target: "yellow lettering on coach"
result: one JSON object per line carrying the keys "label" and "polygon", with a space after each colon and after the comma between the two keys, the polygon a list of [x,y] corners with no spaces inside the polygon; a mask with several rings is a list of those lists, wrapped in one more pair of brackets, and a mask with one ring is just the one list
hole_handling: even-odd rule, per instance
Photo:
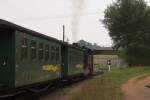
{"label": "yellow lettering on coach", "polygon": [[79,69],[83,68],[83,65],[82,64],[78,64],[74,67],[79,68],[81,68]]}
{"label": "yellow lettering on coach", "polygon": [[42,68],[44,71],[56,72],[60,70],[60,68],[56,65],[43,65]]}

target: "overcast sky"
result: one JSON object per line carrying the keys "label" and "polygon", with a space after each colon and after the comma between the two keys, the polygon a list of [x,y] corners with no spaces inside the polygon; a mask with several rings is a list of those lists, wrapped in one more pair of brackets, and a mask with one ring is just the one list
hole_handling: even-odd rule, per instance
{"label": "overcast sky", "polygon": [[[104,10],[111,2],[116,0],[0,0],[0,18],[10,21],[25,27],[42,33],[56,38],[62,40],[62,25],[64,24],[66,27],[66,37],[68,37],[71,43],[75,41],[73,38],[72,31],[73,27],[75,27],[77,35],[77,41],[81,39],[83,39],[87,41],[92,43],[96,43],[102,46],[111,46],[112,42],[110,36],[109,38],[108,32],[103,26],[99,19],[103,19],[104,14]],[[72,25],[72,23],[76,23],[76,26]],[[78,13],[78,11],[80,7],[80,11]],[[77,17],[73,17],[74,14]],[[149,2],[150,0],[146,0]]]}

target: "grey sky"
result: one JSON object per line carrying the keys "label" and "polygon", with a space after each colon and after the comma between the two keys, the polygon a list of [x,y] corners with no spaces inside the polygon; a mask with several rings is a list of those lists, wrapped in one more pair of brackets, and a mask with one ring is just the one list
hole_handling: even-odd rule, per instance
{"label": "grey sky", "polygon": [[[75,0],[0,0],[0,18],[7,20],[28,28],[45,34],[54,37],[58,39],[62,39],[62,25],[64,24],[66,27],[66,37],[68,37],[71,43],[72,41],[73,43],[71,28],[72,30],[72,26],[71,24],[74,12],[74,7],[72,1],[75,1]],[[97,43],[102,46],[110,46],[112,43],[107,31],[99,21],[99,19],[103,19],[103,15],[104,9],[114,0],[84,0],[83,8],[84,8],[80,13],[78,27],[77,36],[77,40],[83,39],[90,42],[95,43]],[[76,1],[80,1],[81,0],[77,0]],[[150,2],[149,0],[146,1]]]}

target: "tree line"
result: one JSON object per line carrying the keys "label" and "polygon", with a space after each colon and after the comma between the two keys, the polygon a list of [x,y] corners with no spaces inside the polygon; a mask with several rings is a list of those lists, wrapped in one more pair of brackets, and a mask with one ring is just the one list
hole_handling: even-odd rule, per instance
{"label": "tree line", "polygon": [[140,65],[138,66],[145,65],[150,65],[150,8],[145,0],[117,0],[114,2],[105,9],[103,23],[104,24],[106,29],[109,31],[109,35],[110,35],[112,39],[114,44],[114,48],[119,49],[120,53],[120,56],[124,57],[124,58],[129,65]]}

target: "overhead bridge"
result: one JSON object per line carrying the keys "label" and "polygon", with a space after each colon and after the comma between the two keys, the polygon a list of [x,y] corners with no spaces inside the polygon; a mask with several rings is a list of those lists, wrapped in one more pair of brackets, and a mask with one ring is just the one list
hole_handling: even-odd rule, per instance
{"label": "overhead bridge", "polygon": [[93,53],[93,55],[118,55],[118,51],[116,50],[94,50]]}

